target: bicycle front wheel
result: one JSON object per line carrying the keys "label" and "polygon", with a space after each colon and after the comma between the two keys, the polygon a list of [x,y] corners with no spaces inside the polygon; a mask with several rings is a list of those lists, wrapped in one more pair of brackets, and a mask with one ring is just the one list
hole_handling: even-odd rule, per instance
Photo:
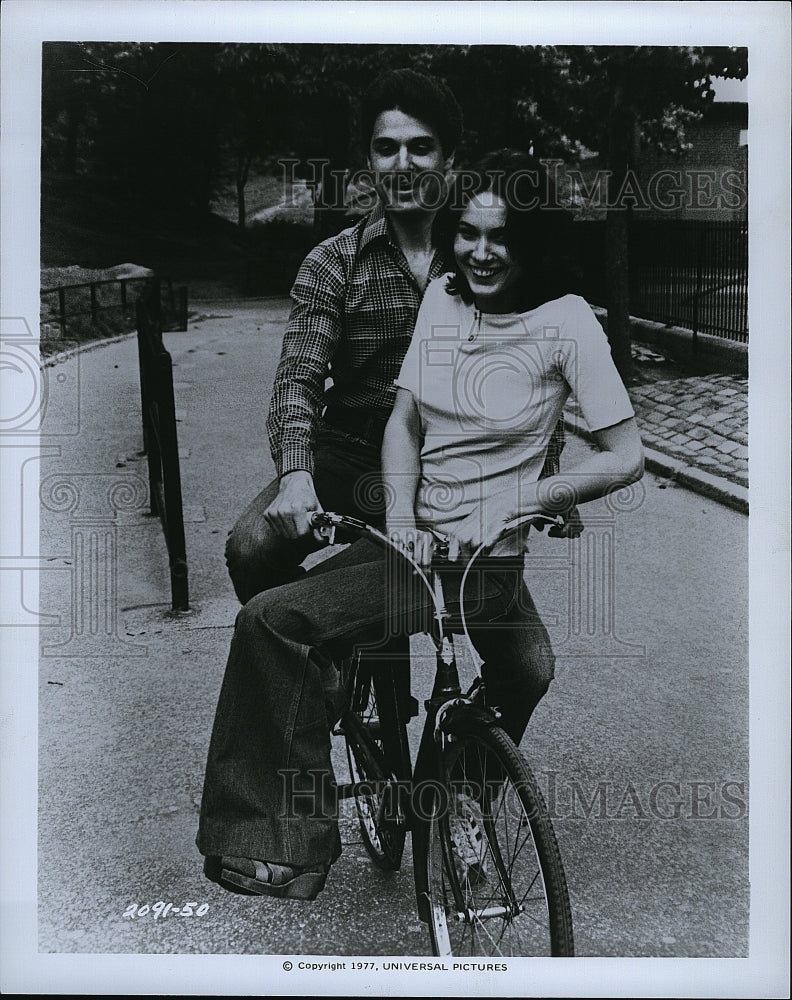
{"label": "bicycle front wheel", "polygon": [[496,726],[473,724],[470,729],[453,737],[441,754],[442,781],[434,795],[424,859],[429,901],[429,926],[434,954],[474,956],[573,956],[573,936],[571,910],[561,856],[544,801],[532,772],[508,735]]}

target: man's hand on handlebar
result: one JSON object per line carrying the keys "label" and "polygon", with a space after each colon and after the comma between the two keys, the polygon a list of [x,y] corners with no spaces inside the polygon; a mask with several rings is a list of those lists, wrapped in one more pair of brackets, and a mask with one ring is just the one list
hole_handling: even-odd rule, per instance
{"label": "man's hand on handlebar", "polygon": [[[284,475],[280,481],[278,494],[264,513],[264,518],[273,530],[283,537],[293,539],[303,537],[311,532],[310,518],[312,513],[323,510],[316,495],[311,474],[303,470],[296,470]],[[318,542],[322,537],[315,529],[313,533]]]}

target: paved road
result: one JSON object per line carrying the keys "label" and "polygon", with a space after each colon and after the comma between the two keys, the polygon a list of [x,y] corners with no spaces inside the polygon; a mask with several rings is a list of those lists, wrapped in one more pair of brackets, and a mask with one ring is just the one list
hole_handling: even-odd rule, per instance
{"label": "paved road", "polygon": [[[194,840],[206,749],[236,608],[221,554],[226,531],[238,512],[272,474],[263,422],[282,329],[283,304],[229,308],[215,302],[192,320],[189,332],[165,335],[174,361],[193,616],[170,619],[167,564],[161,532],[133,490],[146,476],[140,438],[136,346],[131,338],[73,357],[49,369],[51,391],[42,440],[59,442],[60,454],[41,460],[44,502],[41,553],[50,560],[41,581],[43,608],[62,622],[40,630],[44,648],[39,671],[39,938],[41,952],[195,954],[427,955],[428,935],[414,915],[409,854],[399,875],[383,875],[368,864],[349,802],[341,815],[344,852],[316,904],[286,904],[231,895],[203,879]],[[532,589],[550,628],[558,656],[557,678],[533,719],[524,748],[552,801],[572,897],[578,955],[742,957],[748,953],[748,799],[747,517],[649,473],[637,488],[614,504],[589,504],[582,543],[539,538],[529,558]],[[85,613],[104,614],[112,636],[75,635],[74,593],[86,594]],[[159,918],[130,909],[159,901],[207,907],[202,915]],[[432,681],[426,646],[416,638],[416,694],[420,697]],[[94,513],[90,523],[58,487],[58,476],[70,484]],[[563,463],[572,463],[589,445],[571,438]],[[127,501],[107,493],[113,483],[127,484]]]}

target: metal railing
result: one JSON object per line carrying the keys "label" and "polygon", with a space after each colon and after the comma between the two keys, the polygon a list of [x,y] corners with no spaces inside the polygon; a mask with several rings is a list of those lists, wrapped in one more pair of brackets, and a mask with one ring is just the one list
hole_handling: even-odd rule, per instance
{"label": "metal railing", "polygon": [[161,289],[159,279],[150,279],[136,305],[144,449],[147,456],[151,511],[161,521],[168,551],[173,611],[189,611],[188,569],[186,551],[171,357],[162,341]]}
{"label": "metal railing", "polygon": [[[653,219],[640,221],[634,218],[630,228],[630,311],[632,315],[692,330],[694,339],[701,332],[744,343],[748,342],[748,224],[742,221]],[[607,306],[605,263],[605,226],[599,222],[578,222],[576,232],[584,276],[584,294],[594,304]]]}
{"label": "metal railing", "polygon": [[[133,315],[130,304],[130,293],[142,293],[151,277],[108,279],[57,286],[41,290],[42,307],[41,324],[57,323],[60,327],[61,338],[65,338],[69,321],[82,316],[90,316],[92,324],[97,325],[101,314],[111,312],[119,313],[123,316]],[[158,278],[161,300],[161,314],[164,320],[162,329],[187,330],[187,286],[175,286],[171,278]],[[57,297],[57,304],[45,312],[44,306],[48,297]]]}
{"label": "metal railing", "polygon": [[669,220],[639,222],[631,229],[631,312],[642,317],[688,328],[696,335],[701,332],[736,341],[748,342],[748,237],[747,222]]}

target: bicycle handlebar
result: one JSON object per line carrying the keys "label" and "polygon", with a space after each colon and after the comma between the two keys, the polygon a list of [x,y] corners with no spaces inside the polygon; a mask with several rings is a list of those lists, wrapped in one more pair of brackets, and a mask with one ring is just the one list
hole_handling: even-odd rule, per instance
{"label": "bicycle handlebar", "polygon": [[[444,623],[447,615],[443,602],[439,578],[436,572],[434,586],[429,580],[421,567],[408,553],[404,553],[387,535],[360,519],[331,512],[317,511],[311,515],[309,523],[312,529],[317,530],[332,544],[335,540],[335,530],[339,528],[361,537],[369,537],[388,548],[392,549],[413,565],[415,571],[425,584],[433,602],[440,636],[444,634]],[[500,533],[498,540],[526,524],[563,526],[564,520],[561,515],[553,516],[536,513],[517,518]],[[464,611],[464,585],[473,562],[484,546],[480,546],[467,563],[460,587],[460,608],[463,630],[475,659],[476,653],[468,632]],[[434,552],[441,557],[448,554],[449,543],[447,538],[438,540],[434,546]],[[436,638],[435,642],[443,642]]]}
{"label": "bicycle handlebar", "polygon": [[[398,551],[387,535],[358,518],[326,511],[317,511],[310,516],[310,527],[325,534],[330,544],[333,543],[336,527],[357,535],[370,537]],[[547,515],[539,513],[533,513],[517,518],[500,533],[496,542],[523,526],[528,525],[539,527],[552,526],[563,527],[565,521],[561,515]],[[448,539],[437,535],[437,540],[434,546],[435,553],[441,555],[448,552]]]}

